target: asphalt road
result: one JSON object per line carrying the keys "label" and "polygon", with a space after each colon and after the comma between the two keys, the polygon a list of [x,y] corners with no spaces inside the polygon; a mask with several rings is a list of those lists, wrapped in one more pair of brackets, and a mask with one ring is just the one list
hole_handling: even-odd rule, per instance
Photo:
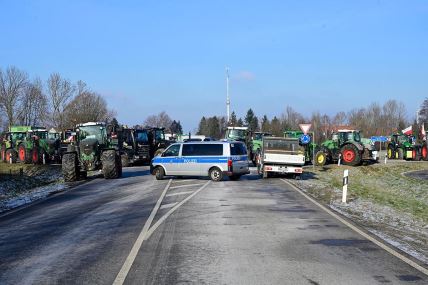
{"label": "asphalt road", "polygon": [[111,284],[115,282],[129,284],[174,284],[181,283],[204,284],[392,284],[428,284],[428,277],[354,232],[296,192],[279,179],[261,180],[255,175],[247,175],[239,181],[226,181],[215,183],[202,179],[180,179],[157,181],[148,173],[147,167],[125,168],[124,178],[116,180],[95,179],[39,203],[0,218],[0,284]]}

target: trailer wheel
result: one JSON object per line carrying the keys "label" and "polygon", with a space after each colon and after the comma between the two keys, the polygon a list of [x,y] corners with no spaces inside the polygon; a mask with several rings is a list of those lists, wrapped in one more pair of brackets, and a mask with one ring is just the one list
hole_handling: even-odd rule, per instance
{"label": "trailer wheel", "polygon": [[316,166],[324,166],[326,164],[327,160],[327,155],[322,151],[318,151],[315,156],[315,162],[314,162]]}
{"label": "trailer wheel", "polygon": [[62,171],[65,182],[72,182],[77,180],[79,174],[78,169],[76,155],[75,153],[67,153],[63,155],[62,160]]}

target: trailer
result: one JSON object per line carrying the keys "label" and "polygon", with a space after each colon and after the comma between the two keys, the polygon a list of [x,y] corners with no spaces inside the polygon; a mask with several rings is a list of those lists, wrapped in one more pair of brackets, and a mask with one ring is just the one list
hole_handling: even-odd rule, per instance
{"label": "trailer", "polygon": [[264,137],[262,138],[262,148],[259,156],[257,160],[258,173],[265,179],[274,174],[292,174],[296,179],[300,179],[300,176],[303,172],[303,167],[305,164],[305,149],[299,142],[298,138],[265,137]]}

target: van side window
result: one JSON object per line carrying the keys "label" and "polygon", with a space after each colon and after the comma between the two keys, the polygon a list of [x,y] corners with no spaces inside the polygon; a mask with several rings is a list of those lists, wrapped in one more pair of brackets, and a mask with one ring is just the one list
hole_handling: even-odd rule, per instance
{"label": "van side window", "polygon": [[180,145],[181,144],[176,144],[178,145],[173,145],[166,150],[162,155],[164,157],[178,156],[179,155]]}
{"label": "van side window", "polygon": [[230,151],[231,155],[247,155],[247,151],[245,145],[241,143],[231,143],[230,146]]}
{"label": "van side window", "polygon": [[223,145],[221,144],[183,144],[182,156],[210,156],[223,155]]}

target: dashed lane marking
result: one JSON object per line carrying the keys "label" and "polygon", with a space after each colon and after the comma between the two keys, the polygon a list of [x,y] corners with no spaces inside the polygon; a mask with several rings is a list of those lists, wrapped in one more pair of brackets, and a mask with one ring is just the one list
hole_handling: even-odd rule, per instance
{"label": "dashed lane marking", "polygon": [[156,214],[160,207],[161,203],[165,196],[167,191],[171,184],[172,180],[170,179],[157,202],[150,215],[143,227],[143,228],[134,244],[121,269],[117,275],[115,281],[114,279],[113,285],[121,285],[123,284],[136,257],[145,239],[151,224]]}
{"label": "dashed lane marking", "polygon": [[176,186],[170,187],[171,190],[174,189],[189,187],[194,186],[200,186],[205,184],[203,183],[199,183],[197,184],[189,184]]}
{"label": "dashed lane marking", "polygon": [[323,210],[357,233],[359,234],[368,240],[372,242],[399,259],[428,276],[428,269],[425,268],[412,260],[401,254],[392,248],[379,241],[366,233],[362,230],[347,221],[324,206],[319,203],[301,190],[297,187],[284,179],[280,179],[285,183],[291,187],[294,190],[316,205]]}

